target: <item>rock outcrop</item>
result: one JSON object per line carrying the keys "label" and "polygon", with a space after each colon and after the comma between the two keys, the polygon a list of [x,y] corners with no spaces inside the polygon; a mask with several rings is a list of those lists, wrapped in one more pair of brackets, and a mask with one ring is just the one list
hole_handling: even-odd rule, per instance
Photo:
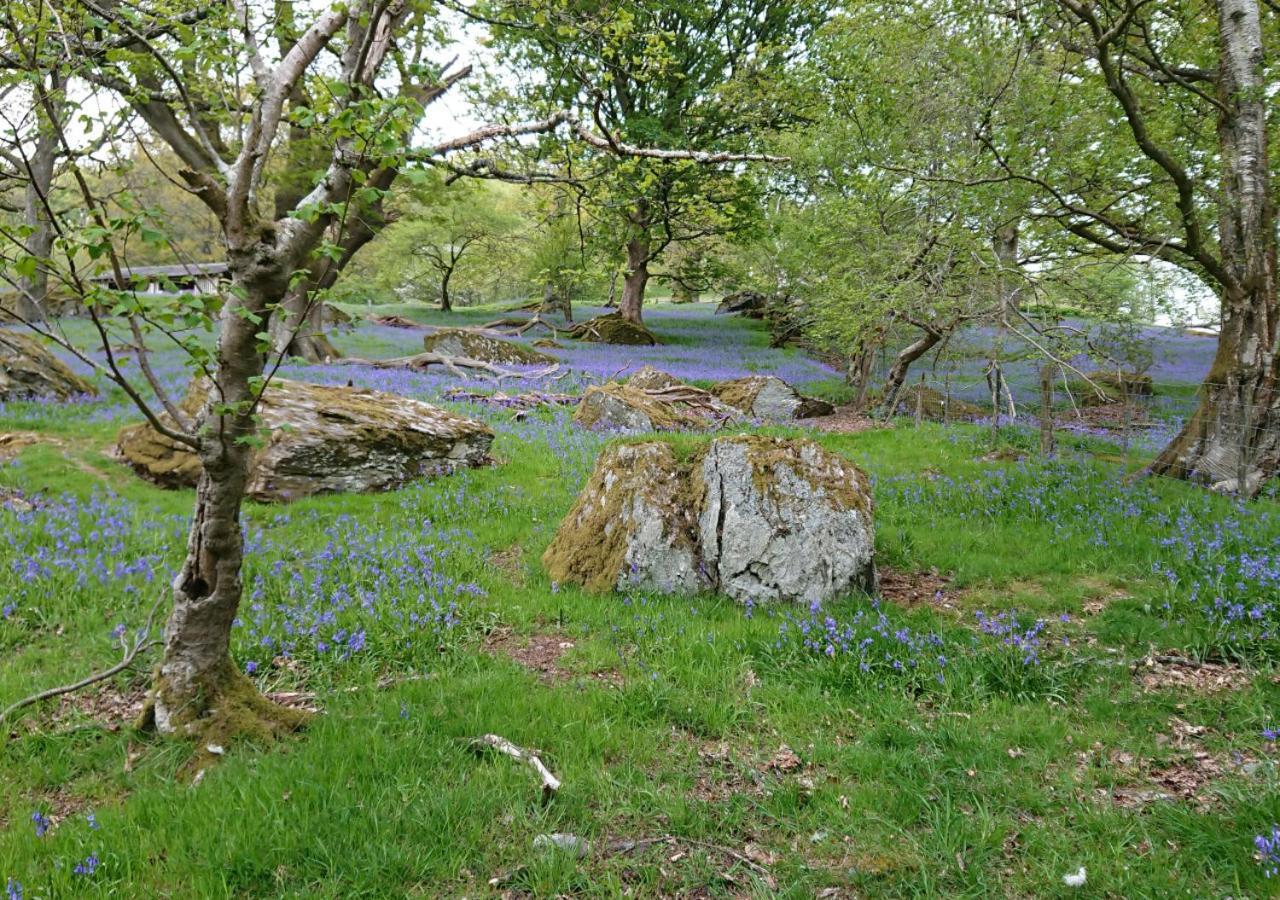
{"label": "rock outcrop", "polygon": [[775,376],[752,376],[744,378],[720,382],[711,387],[710,391],[726,404],[742,411],[746,415],[759,420],[778,422],[829,415],[834,411],[834,406],[826,401],[804,397],[788,384]]}
{"label": "rock outcrop", "polygon": [[722,403],[709,393],[691,386],[677,384],[671,387],[650,390],[627,383],[608,382],[604,384],[588,387],[580,399],[573,418],[576,423],[593,430],[632,433],[655,431],[704,430],[739,420],[741,416],[738,411]]}
{"label": "rock outcrop", "polygon": [[499,365],[536,365],[543,366],[557,362],[555,358],[514,341],[479,332],[462,329],[440,329],[424,337],[424,349],[452,357],[462,357]]}
{"label": "rock outcrop", "polygon": [[79,376],[34,338],[11,330],[0,330],[0,401],[21,400],[66,400],[77,395],[96,395],[96,390],[91,383]]}
{"label": "rock outcrop", "polygon": [[[386,393],[346,387],[330,387],[276,379],[271,383],[260,406],[262,443],[252,451],[246,493],[255,500],[284,502],[319,493],[344,492],[374,492],[394,489],[417,479],[486,463],[493,433],[484,425],[422,402]],[[189,448],[164,437],[147,423],[122,430],[117,444],[121,457],[143,477],[165,487],[195,486],[201,464]],[[183,410],[194,417],[203,409],[208,389],[206,383],[197,383],[182,401]]]}
{"label": "rock outcrop", "polygon": [[684,462],[663,442],[613,445],[602,453],[594,472],[542,559],[550,576],[556,582],[578,584],[594,591],[637,588],[676,594],[715,589],[743,603],[819,602],[854,589],[875,590],[873,507],[868,479],[853,464],[807,440],[783,440],[743,435],[715,439]]}

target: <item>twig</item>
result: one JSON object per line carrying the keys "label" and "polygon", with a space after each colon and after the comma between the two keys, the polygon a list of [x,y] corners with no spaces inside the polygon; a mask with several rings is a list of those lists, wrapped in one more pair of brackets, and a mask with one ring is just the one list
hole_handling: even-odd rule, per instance
{"label": "twig", "polygon": [[561,787],[561,782],[548,770],[539,757],[530,751],[516,745],[504,738],[495,734],[487,734],[471,742],[472,749],[478,751],[492,750],[528,764],[537,772],[541,780],[544,802],[549,801]]}
{"label": "twig", "polygon": [[73,683],[44,690],[14,702],[0,713],[0,724],[12,714],[24,708],[52,698],[74,692],[112,677],[117,674],[130,668],[141,653],[160,645],[161,641],[146,639],[151,631],[155,616],[165,598],[163,593],[149,612],[144,626],[135,636],[131,646],[122,635],[120,639],[124,654],[120,662],[105,670],[93,674]]}

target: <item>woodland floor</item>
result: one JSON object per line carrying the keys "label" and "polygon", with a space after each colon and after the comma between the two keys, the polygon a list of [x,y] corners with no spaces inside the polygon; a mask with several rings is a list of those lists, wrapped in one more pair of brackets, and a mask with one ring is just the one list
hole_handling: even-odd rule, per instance
{"label": "woodland floor", "polygon": [[[440,399],[456,379],[351,368],[290,366],[289,377],[381,387],[441,402],[492,423],[498,464],[379,496],[331,496],[247,511],[248,569],[233,652],[262,689],[323,711],[298,738],[274,747],[234,746],[194,780],[189,745],[132,731],[145,672],[31,710],[0,737],[0,883],[22,884],[23,896],[308,897],[533,897],[1272,896],[1277,889],[1255,857],[1254,839],[1280,821],[1280,752],[1270,729],[1280,727],[1280,508],[1272,498],[1243,506],[1178,483],[1129,478],[1144,460],[1098,434],[1064,435],[1057,459],[1038,459],[1035,431],[1004,427],[996,437],[979,425],[759,429],[775,435],[809,435],[873,473],[884,598],[850,596],[821,609],[743,608],[714,597],[591,596],[547,582],[538,560],[607,438],[573,427],[564,408],[527,414]],[[108,456],[117,428],[137,418],[117,392],[88,403],[0,406],[0,432],[27,432],[29,439],[0,442],[0,704],[114,662],[115,630],[139,627],[178,562],[192,495],[145,485]],[[576,372],[547,388],[564,391],[646,362],[701,381],[764,370],[839,401],[840,375],[792,350],[768,350],[758,323],[711,317],[707,308],[655,307],[648,321],[666,343],[654,349],[574,347],[559,353]],[[533,771],[506,758],[475,756],[468,741],[488,732],[539,750],[564,787],[544,804]],[[421,332],[367,326],[336,341],[358,356],[392,355],[420,347]],[[568,832],[591,842],[586,856],[532,847],[538,834]],[[162,377],[181,382],[179,360],[161,357]],[[474,324],[493,312],[463,310],[446,321]],[[1073,890],[1061,877],[1084,866],[1088,886]],[[396,308],[426,321],[443,316]]]}

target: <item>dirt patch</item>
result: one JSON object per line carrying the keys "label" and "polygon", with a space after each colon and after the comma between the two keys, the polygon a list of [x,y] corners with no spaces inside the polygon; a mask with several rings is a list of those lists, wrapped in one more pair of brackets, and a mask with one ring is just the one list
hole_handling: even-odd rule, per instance
{"label": "dirt patch", "polygon": [[146,691],[146,681],[139,681],[124,687],[108,681],[82,690],[61,696],[51,719],[57,724],[76,717],[84,717],[99,723],[108,730],[113,732],[136,721],[143,709]]}
{"label": "dirt patch", "polygon": [[1253,776],[1260,764],[1256,758],[1245,752],[1213,753],[1204,746],[1203,739],[1210,732],[1206,726],[1194,725],[1176,716],[1169,720],[1169,733],[1157,735],[1157,743],[1176,752],[1172,761],[1159,763],[1123,750],[1104,751],[1099,743],[1089,751],[1079,754],[1078,775],[1091,767],[1103,767],[1115,774],[1118,783],[1110,788],[1100,787],[1094,790],[1093,800],[1128,809],[1140,809],[1154,802],[1178,802],[1188,804],[1201,813],[1211,810],[1219,800],[1213,787],[1220,779],[1234,775]]}
{"label": "dirt patch", "polygon": [[552,633],[542,633],[530,635],[517,635],[506,629],[498,629],[488,635],[483,644],[485,652],[506,657],[537,675],[540,681],[551,684],[568,682],[578,678],[585,678],[616,687],[621,686],[623,677],[615,670],[602,670],[585,673],[576,672],[562,665],[563,657],[575,648],[575,642],[560,634]]}
{"label": "dirt patch", "polygon": [[803,426],[828,433],[856,433],[885,427],[884,423],[870,418],[853,405],[836,407],[832,414],[806,418],[799,421]]}
{"label": "dirt patch", "polygon": [[1235,664],[1202,663],[1174,655],[1150,655],[1135,666],[1133,676],[1144,692],[1149,693],[1165,690],[1180,690],[1203,694],[1210,694],[1228,690],[1239,690],[1248,686],[1252,680],[1252,674]]}
{"label": "dirt patch", "polygon": [[519,544],[514,544],[502,550],[490,553],[488,560],[491,565],[500,571],[510,580],[516,584],[523,586],[527,579],[527,572],[524,560],[523,547]]}
{"label": "dirt patch", "polygon": [[910,608],[927,605],[949,610],[955,610],[954,593],[948,589],[952,580],[934,570],[910,572],[885,566],[878,569],[878,590],[881,597],[899,606]]}

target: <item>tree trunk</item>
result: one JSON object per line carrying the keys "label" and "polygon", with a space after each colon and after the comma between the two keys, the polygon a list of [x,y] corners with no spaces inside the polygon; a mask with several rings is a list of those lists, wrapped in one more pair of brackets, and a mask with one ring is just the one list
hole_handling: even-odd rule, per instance
{"label": "tree trunk", "polygon": [[631,241],[627,244],[628,268],[619,305],[619,311],[623,320],[642,326],[642,308],[645,290],[649,276],[648,264],[649,260],[649,246],[647,240],[638,238]]}
{"label": "tree trunk", "polygon": [[572,302],[567,291],[563,293],[557,291],[553,282],[548,281],[544,287],[544,293],[539,312],[545,312],[560,311],[567,323],[573,324]]}
{"label": "tree trunk", "polygon": [[911,364],[926,354],[942,340],[943,333],[935,330],[927,330],[919,338],[899,352],[886,377],[882,397],[875,413],[880,418],[890,418],[894,413],[902,387],[905,382]]}
{"label": "tree trunk", "polygon": [[267,292],[236,279],[243,299],[231,299],[221,313],[218,350],[219,366],[202,418],[204,425],[197,450],[202,464],[185,560],[173,584],[173,608],[165,628],[163,657],[155,675],[148,711],[143,715],[162,732],[217,736],[218,732],[261,731],[273,733],[295,729],[302,717],[266,701],[235,667],[229,653],[230,633],[242,595],[241,573],[244,547],[240,518],[251,450],[247,440],[255,432],[254,380],[264,373],[265,358],[256,345],[259,326],[241,312],[267,316],[275,299],[285,292],[287,272],[282,271]]}
{"label": "tree trunk", "polygon": [[1178,436],[1163,450],[1150,469],[1155,473],[1204,482],[1218,489],[1253,496],[1280,468],[1280,303],[1277,299],[1276,219],[1270,193],[1262,26],[1258,0],[1219,0],[1219,97],[1224,107],[1218,127],[1223,172],[1219,240],[1226,277],[1221,296],[1221,329],[1214,363],[1202,389],[1199,405]]}
{"label": "tree trunk", "polygon": [[324,304],[315,296],[316,286],[309,280],[300,283],[288,291],[275,314],[271,316],[269,329],[274,348],[285,355],[317,363],[341,358],[343,354],[328,340],[323,322]]}
{"label": "tree trunk", "polygon": [[[24,194],[24,223],[31,231],[24,243],[27,254],[41,261],[32,275],[23,277],[18,282],[16,311],[24,321],[41,322],[47,317],[48,271],[43,262],[52,252],[54,232],[45,204],[52,202],[50,198],[58,150],[58,134],[41,107],[37,111],[40,128],[35,145],[26,165],[28,179]],[[59,77],[55,73],[50,89],[39,88],[50,104],[57,104],[62,88]]]}
{"label": "tree trunk", "polygon": [[443,271],[441,279],[440,292],[440,308],[442,312],[452,312],[451,300],[449,292],[449,284],[453,271],[452,267]]}

